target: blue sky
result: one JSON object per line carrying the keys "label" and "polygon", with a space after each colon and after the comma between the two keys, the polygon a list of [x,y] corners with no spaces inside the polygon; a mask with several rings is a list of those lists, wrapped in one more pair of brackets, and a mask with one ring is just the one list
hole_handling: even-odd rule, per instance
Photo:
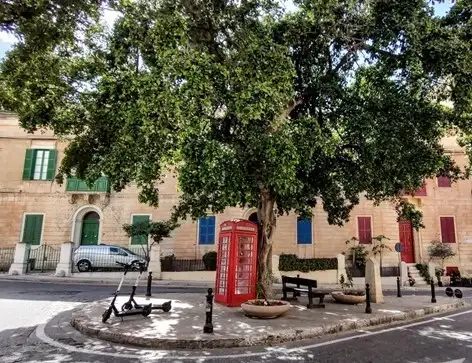
{"label": "blue sky", "polygon": [[[11,48],[15,41],[15,38],[9,34],[4,33],[0,31],[0,59],[4,57],[5,53]],[[445,14],[451,6],[451,4],[448,0],[447,2],[440,4],[436,5],[435,8],[436,15],[440,16]],[[107,24],[111,24],[116,18],[116,15],[114,15],[110,12],[105,12],[104,19]],[[291,10],[294,8],[293,4],[291,0],[285,1],[287,8]]]}

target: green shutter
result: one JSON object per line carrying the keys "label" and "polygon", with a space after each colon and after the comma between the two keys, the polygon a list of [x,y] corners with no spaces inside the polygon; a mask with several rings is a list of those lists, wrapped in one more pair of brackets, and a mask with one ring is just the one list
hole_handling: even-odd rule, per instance
{"label": "green shutter", "polygon": [[26,215],[25,218],[24,228],[23,235],[23,242],[28,243],[34,245],[39,245],[41,240],[41,236],[43,221],[43,215]]}
{"label": "green shutter", "polygon": [[33,149],[27,149],[26,152],[24,165],[23,174],[23,180],[31,180],[33,177],[34,168],[35,154],[35,150]]}
{"label": "green shutter", "polygon": [[46,179],[49,180],[53,180],[55,176],[56,163],[56,159],[57,151],[53,149],[52,149],[50,150],[49,151],[49,158],[47,166],[47,174]]}
{"label": "green shutter", "polygon": [[[143,244],[147,244],[148,240],[148,236],[147,235],[144,235],[140,236],[132,236],[131,240],[131,244],[134,245]],[[134,215],[132,219],[132,224],[135,224],[143,222],[148,222],[151,218],[147,215]]]}

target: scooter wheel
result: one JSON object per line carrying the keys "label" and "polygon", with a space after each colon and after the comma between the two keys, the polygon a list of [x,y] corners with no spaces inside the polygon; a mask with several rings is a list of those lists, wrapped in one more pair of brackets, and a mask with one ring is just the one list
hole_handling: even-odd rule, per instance
{"label": "scooter wheel", "polygon": [[102,322],[105,323],[111,316],[112,311],[111,309],[107,309],[102,315]]}
{"label": "scooter wheel", "polygon": [[142,315],[146,317],[150,315],[152,311],[152,304],[150,304],[145,306],[144,305]]}
{"label": "scooter wheel", "polygon": [[171,302],[169,301],[167,302],[165,302],[162,306],[162,308],[163,312],[167,313],[168,312],[171,310],[172,306],[171,307]]}
{"label": "scooter wheel", "polygon": [[122,311],[128,311],[132,309],[132,304],[129,302],[127,302],[123,304],[121,308]]}

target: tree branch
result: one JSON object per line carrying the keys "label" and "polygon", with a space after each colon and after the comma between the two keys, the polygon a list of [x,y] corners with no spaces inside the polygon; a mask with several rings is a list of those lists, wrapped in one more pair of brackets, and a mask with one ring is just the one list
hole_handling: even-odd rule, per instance
{"label": "tree branch", "polygon": [[285,108],[284,109],[275,120],[266,130],[265,134],[271,134],[277,131],[284,121],[289,117],[291,112],[298,106],[303,104],[304,102],[303,98],[297,98],[299,99],[294,99],[288,102]]}

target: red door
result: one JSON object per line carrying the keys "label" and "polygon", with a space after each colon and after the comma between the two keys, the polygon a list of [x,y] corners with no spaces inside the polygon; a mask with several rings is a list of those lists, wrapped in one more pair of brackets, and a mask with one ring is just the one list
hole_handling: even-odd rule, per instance
{"label": "red door", "polygon": [[414,248],[413,230],[411,221],[405,220],[399,222],[399,237],[401,245],[402,245],[401,260],[407,263],[415,263]]}

